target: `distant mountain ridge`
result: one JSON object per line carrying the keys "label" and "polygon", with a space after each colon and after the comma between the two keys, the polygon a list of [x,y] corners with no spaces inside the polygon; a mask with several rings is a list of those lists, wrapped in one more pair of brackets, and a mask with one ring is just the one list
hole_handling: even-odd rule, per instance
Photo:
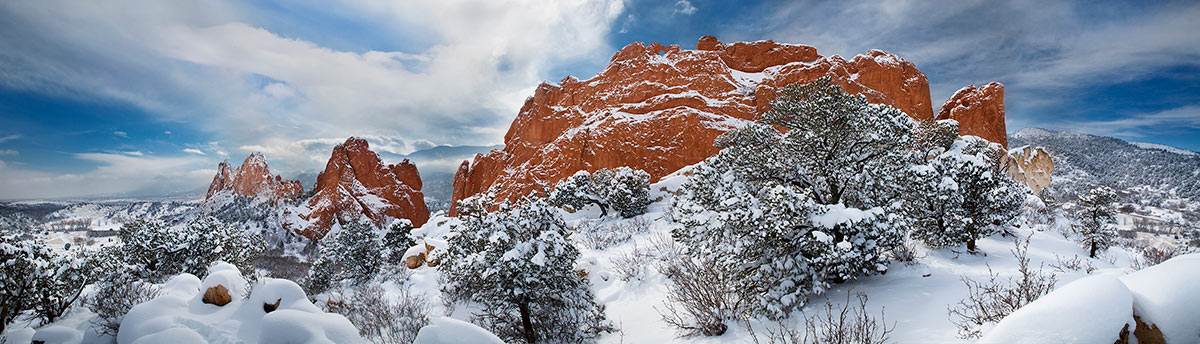
{"label": "distant mountain ridge", "polygon": [[1051,152],[1056,166],[1048,197],[1069,197],[1098,185],[1105,185],[1124,189],[1145,186],[1195,201],[1200,199],[1200,155],[1193,152],[1163,145],[1128,142],[1117,138],[1098,136],[1069,131],[1057,131],[1038,128],[1025,128],[1010,134],[1008,138],[1011,148],[1026,145],[1043,147]]}

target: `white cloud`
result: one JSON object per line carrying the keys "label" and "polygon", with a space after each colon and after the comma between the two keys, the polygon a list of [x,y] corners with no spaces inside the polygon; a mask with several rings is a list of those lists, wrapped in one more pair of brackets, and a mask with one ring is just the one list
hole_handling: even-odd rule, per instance
{"label": "white cloud", "polygon": [[126,151],[120,153],[128,156],[132,156],[139,157],[144,156],[144,153],[143,153],[139,151]]}
{"label": "white cloud", "polygon": [[122,131],[114,131],[112,134],[116,136],[127,138],[128,136],[128,134],[126,132]]}
{"label": "white cloud", "polygon": [[114,194],[156,195],[194,191],[199,192],[215,172],[211,167],[211,162],[199,157],[175,157],[133,156],[116,153],[83,153],[73,155],[77,159],[88,161],[100,166],[89,172],[62,174],[8,166],[0,169],[0,199],[50,198],[73,197]]}
{"label": "white cloud", "polygon": [[695,13],[698,9],[692,5],[690,1],[686,0],[677,0],[675,3],[674,13],[681,13],[687,15],[691,15]]}
{"label": "white cloud", "polygon": [[328,156],[328,148],[349,136],[377,138],[370,143],[378,150],[399,153],[437,144],[486,145],[501,143],[505,129],[538,82],[563,76],[549,74],[565,65],[595,65],[597,70],[608,61],[607,35],[624,8],[623,0],[515,1],[357,1],[294,4],[335,13],[348,21],[369,23],[381,39],[419,37],[416,43],[401,50],[349,50],[354,46],[322,47],[320,39],[266,29],[287,26],[256,22],[249,5],[224,1],[132,0],[115,3],[81,3],[64,0],[0,3],[0,69],[0,86],[68,97],[124,101],[161,116],[164,121],[189,123],[221,144],[194,148],[223,157],[234,147],[262,150],[272,161],[272,168],[295,171],[320,169]]}
{"label": "white cloud", "polygon": [[0,156],[15,156],[19,155],[19,152],[15,150],[7,149],[0,149]]}
{"label": "white cloud", "polygon": [[0,137],[0,143],[2,143],[22,138],[22,135],[16,134],[11,134],[6,136]]}
{"label": "white cloud", "polygon": [[183,149],[183,152],[200,155],[206,155],[206,153],[200,150],[192,148],[187,148]]}
{"label": "white cloud", "polygon": [[1026,0],[1008,1],[898,1],[876,0],[848,5],[842,2],[794,1],[783,6],[767,5],[761,31],[736,27],[718,37],[725,39],[768,39],[813,45],[824,55],[838,54],[848,57],[874,49],[883,49],[900,55],[927,73],[937,71],[930,79],[934,111],[954,92],[964,85],[1001,81],[1007,86],[1006,99],[1012,114],[1022,116],[1021,110],[1071,99],[1063,94],[1081,88],[1143,79],[1168,67],[1183,65],[1200,66],[1200,35],[1195,35],[1195,18],[1200,17],[1200,3],[1186,2],[1149,6],[1115,3],[1098,4]]}
{"label": "white cloud", "polygon": [[1046,123],[1046,126],[1054,129],[1075,131],[1102,136],[1112,136],[1132,138],[1151,137],[1159,135],[1182,132],[1188,130],[1200,130],[1200,105],[1189,105],[1155,112],[1135,114],[1110,120],[1090,121],[1074,121]]}

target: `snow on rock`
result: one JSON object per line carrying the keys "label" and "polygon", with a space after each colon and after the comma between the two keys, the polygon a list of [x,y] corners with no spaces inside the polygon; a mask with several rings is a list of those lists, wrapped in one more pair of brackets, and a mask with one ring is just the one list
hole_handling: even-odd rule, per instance
{"label": "snow on rock", "polygon": [[500,338],[488,331],[473,324],[463,321],[447,317],[437,317],[431,319],[431,323],[420,329],[413,344],[446,344],[467,343],[484,344],[493,343],[500,344],[504,343]]}
{"label": "snow on rock", "polygon": [[1129,289],[1116,277],[1109,275],[1096,275],[1080,279],[1061,287],[1014,312],[1000,322],[977,343],[1114,343],[1125,324],[1133,322],[1131,305],[1133,297]]}
{"label": "snow on rock", "polygon": [[[862,95],[872,103],[890,105],[918,119],[932,119],[933,113],[927,79],[914,65],[886,52],[874,50],[847,60],[839,56],[820,56],[814,47],[768,41],[723,43],[710,36],[702,37],[693,51],[654,43],[633,42],[616,52],[605,69],[587,81],[568,77],[557,84],[542,83],[525,102],[505,135],[505,146],[463,163],[455,175],[452,202],[463,199],[496,186],[502,187],[498,197],[511,200],[556,183],[581,170],[593,171],[624,166],[648,172],[653,182],[687,165],[697,163],[719,151],[712,140],[727,130],[750,123],[766,110],[778,91],[793,83],[806,83],[827,75],[847,92]],[[452,204],[450,216],[457,214]]]}
{"label": "snow on rock", "polygon": [[[162,286],[162,295],[133,307],[123,320],[117,338],[119,343],[156,343],[160,342],[187,343],[220,343],[245,342],[268,343],[364,343],[356,328],[344,316],[324,312],[311,303],[299,285],[289,280],[267,278],[255,284],[247,298],[240,298],[248,283],[231,264],[218,263],[211,267],[207,278],[203,281],[190,274],[176,275]],[[202,303],[204,287],[219,285],[227,286],[234,298],[231,302],[223,306]]]}
{"label": "snow on rock", "polygon": [[1134,313],[1139,316],[1144,323],[1158,326],[1168,343],[1200,343],[1200,252],[1176,257],[1154,266],[1120,277],[1132,293]]}
{"label": "snow on rock", "polygon": [[383,226],[391,219],[409,219],[414,227],[420,227],[428,221],[430,214],[424,202],[421,179],[417,167],[406,159],[396,164],[385,165],[376,153],[370,150],[368,142],[363,138],[350,137],[345,142],[334,147],[324,170],[318,176],[315,193],[303,206],[294,208],[288,212],[298,214],[299,221],[289,221],[286,225],[305,237],[319,239],[330,232],[334,224],[367,219],[377,226]]}

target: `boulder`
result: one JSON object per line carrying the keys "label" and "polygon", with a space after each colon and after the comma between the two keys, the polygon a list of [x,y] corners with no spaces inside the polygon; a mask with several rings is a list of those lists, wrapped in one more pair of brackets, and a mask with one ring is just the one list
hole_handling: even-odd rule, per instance
{"label": "boulder", "polygon": [[[694,51],[658,44],[630,43],[615,54],[606,68],[587,81],[568,76],[556,84],[546,83],[539,85],[520,110],[505,136],[505,146],[463,163],[454,177],[453,202],[499,186],[498,198],[510,200],[550,186],[580,170],[591,171],[626,166],[647,171],[654,181],[680,168],[698,162],[718,152],[712,141],[721,133],[754,120],[769,107],[777,91],[790,84],[807,82],[826,75],[848,92],[865,96],[870,102],[893,106],[920,120],[933,118],[928,82],[925,76],[912,64],[891,53],[873,50],[848,60],[837,55],[825,57],[809,46],[764,41],[726,44],[709,35],[701,38]],[[453,204],[449,215],[457,215]]]}
{"label": "boulder", "polygon": [[224,306],[233,300],[227,288],[222,285],[217,285],[207,289],[203,295],[202,302],[208,304],[212,304],[218,306]]}

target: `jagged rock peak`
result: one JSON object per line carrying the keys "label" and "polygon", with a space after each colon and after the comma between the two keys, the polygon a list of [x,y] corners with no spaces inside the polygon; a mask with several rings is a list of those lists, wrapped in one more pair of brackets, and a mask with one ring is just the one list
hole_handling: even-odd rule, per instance
{"label": "jagged rock peak", "polygon": [[314,195],[307,203],[308,213],[301,216],[308,222],[294,229],[306,237],[319,239],[336,223],[366,220],[383,227],[389,219],[409,219],[417,228],[425,223],[429,216],[421,189],[422,185],[417,167],[407,160],[391,165],[384,165],[376,153],[370,150],[366,139],[352,137],[334,147],[324,171],[319,174]]}
{"label": "jagged rock peak", "polygon": [[1007,148],[1007,134],[1005,124],[1004,85],[998,82],[992,82],[981,87],[969,85],[959,90],[947,100],[938,113],[935,119],[953,119],[959,122],[960,135],[972,135],[981,137],[989,141],[998,143]]}
{"label": "jagged rock peak", "polygon": [[249,197],[262,198],[277,203],[285,199],[293,197],[303,192],[303,188],[298,180],[283,180],[280,176],[271,174],[265,157],[260,152],[254,152],[249,155],[237,169],[233,169],[227,159],[218,164],[218,170],[210,186],[205,200],[211,199],[219,193],[230,192],[236,197]]}

